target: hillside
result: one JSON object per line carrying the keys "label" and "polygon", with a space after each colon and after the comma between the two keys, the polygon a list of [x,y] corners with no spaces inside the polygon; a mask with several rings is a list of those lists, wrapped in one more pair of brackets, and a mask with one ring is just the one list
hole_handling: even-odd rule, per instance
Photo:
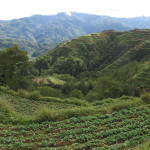
{"label": "hillside", "polygon": [[63,73],[75,75],[79,74],[85,71],[102,71],[100,70],[115,68],[120,67],[131,62],[135,61],[143,63],[148,63],[150,60],[150,40],[149,42],[150,34],[150,30],[146,29],[148,30],[135,30],[123,32],[113,31],[105,31],[101,33],[96,33],[83,36],[67,41],[59,45],[52,51],[51,50],[47,56],[45,56],[50,65],[55,73]]}
{"label": "hillside", "polygon": [[60,44],[47,54],[30,61],[26,52],[22,51],[16,46],[9,48],[4,51],[0,51],[0,67],[1,68],[0,77],[0,149],[5,150],[50,150],[109,150],[149,150],[150,140],[149,142],[150,132],[149,120],[150,110],[150,40],[150,30],[146,29],[142,30],[137,29],[129,31],[115,31],[111,30],[98,33],[93,33],[66,41]]}

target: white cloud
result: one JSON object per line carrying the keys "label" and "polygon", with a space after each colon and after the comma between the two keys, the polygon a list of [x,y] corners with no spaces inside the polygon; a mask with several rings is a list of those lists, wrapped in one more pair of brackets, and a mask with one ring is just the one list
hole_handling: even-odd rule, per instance
{"label": "white cloud", "polygon": [[102,15],[107,15],[111,16],[124,17],[143,16],[143,15],[148,16],[150,16],[150,12],[149,5],[150,4],[149,0],[1,0],[0,11],[0,20],[5,19],[10,19],[23,17],[30,16],[36,14],[42,14],[46,15],[53,14],[59,12],[66,12],[73,11],[91,13]]}

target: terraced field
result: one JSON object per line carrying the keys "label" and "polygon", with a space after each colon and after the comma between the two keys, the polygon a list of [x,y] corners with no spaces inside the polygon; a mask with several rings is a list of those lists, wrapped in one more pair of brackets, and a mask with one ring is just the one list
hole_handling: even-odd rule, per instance
{"label": "terraced field", "polygon": [[91,149],[96,150],[119,150],[128,149],[134,147],[139,144],[149,139],[150,135],[150,117],[149,119],[150,111],[150,105],[144,106],[145,105],[138,107],[131,107],[131,106],[127,109],[120,110],[120,111],[109,114],[102,115],[98,114],[93,116],[75,117],[65,120],[61,121],[53,122],[34,123],[26,125],[8,125],[0,124],[0,150],[14,150],[16,149],[23,150],[31,149],[32,150],[36,149],[41,150],[87,150]]}

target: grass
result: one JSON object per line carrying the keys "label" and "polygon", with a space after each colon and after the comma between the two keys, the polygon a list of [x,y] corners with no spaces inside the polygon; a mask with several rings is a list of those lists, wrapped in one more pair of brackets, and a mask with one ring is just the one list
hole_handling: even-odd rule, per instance
{"label": "grass", "polygon": [[129,149],[132,150],[150,150],[150,140],[147,141],[140,145],[135,148]]}
{"label": "grass", "polygon": [[[111,113],[115,111],[120,111],[118,110],[126,109],[132,106],[137,106],[141,105],[142,101],[138,98],[135,98],[131,100],[127,100],[118,102],[119,103],[110,104],[107,106],[93,106],[88,104],[88,102],[86,106],[83,100],[79,100],[79,103],[77,99],[69,100],[71,99],[66,100],[62,100],[57,98],[49,98],[49,96],[46,100],[46,96],[43,100],[44,101],[35,101],[12,96],[4,94],[1,93],[1,98],[3,98],[8,104],[14,108],[14,112],[18,115],[19,113],[25,115],[22,115],[21,120],[20,122],[24,122],[23,121],[24,116],[28,116],[24,118],[26,123],[28,119],[29,122],[35,122],[52,121],[57,121],[67,119],[73,117],[85,116],[98,114],[102,114]],[[83,106],[78,107],[76,106],[78,105],[72,104],[76,102],[76,104],[80,104],[82,101]],[[16,117],[17,122],[19,122],[19,116]],[[10,119],[10,123],[12,120],[13,119]],[[29,115],[29,119],[28,117]]]}
{"label": "grass", "polygon": [[49,76],[48,79],[49,81],[56,85],[64,85],[66,82],[60,79],[55,76]]}
{"label": "grass", "polygon": [[127,101],[113,104],[108,105],[110,106],[104,107],[98,107],[94,106],[86,107],[72,108],[56,110],[51,110],[47,108],[41,109],[35,114],[37,114],[35,118],[38,122],[50,120],[48,121],[55,121],[67,119],[73,117],[85,116],[99,114],[104,114],[111,113],[115,111],[119,111],[123,109],[126,109],[132,106],[138,106],[142,103],[140,99],[135,99],[134,101],[128,100]]}
{"label": "grass", "polygon": [[23,114],[29,115],[30,114],[34,114],[34,112],[43,107],[47,107],[49,109],[55,109],[55,110],[59,109],[63,109],[75,107],[77,105],[65,103],[60,103],[56,101],[50,101],[52,102],[45,101],[41,100],[43,101],[37,101],[24,98],[23,98],[19,96],[14,96],[4,93],[0,92],[0,100],[2,100],[6,102],[4,103],[9,103],[9,105],[13,108],[14,108],[15,111],[20,113]]}

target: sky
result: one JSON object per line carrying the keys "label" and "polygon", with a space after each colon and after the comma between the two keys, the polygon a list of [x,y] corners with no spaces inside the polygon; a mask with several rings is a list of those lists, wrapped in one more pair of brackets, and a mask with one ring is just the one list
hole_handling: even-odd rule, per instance
{"label": "sky", "polygon": [[131,17],[146,16],[150,16],[150,0],[0,0],[0,20],[5,20],[16,19],[24,17],[26,17],[38,14],[45,15],[57,14],[59,12],[79,12],[95,14],[100,15],[104,15],[116,17]]}

